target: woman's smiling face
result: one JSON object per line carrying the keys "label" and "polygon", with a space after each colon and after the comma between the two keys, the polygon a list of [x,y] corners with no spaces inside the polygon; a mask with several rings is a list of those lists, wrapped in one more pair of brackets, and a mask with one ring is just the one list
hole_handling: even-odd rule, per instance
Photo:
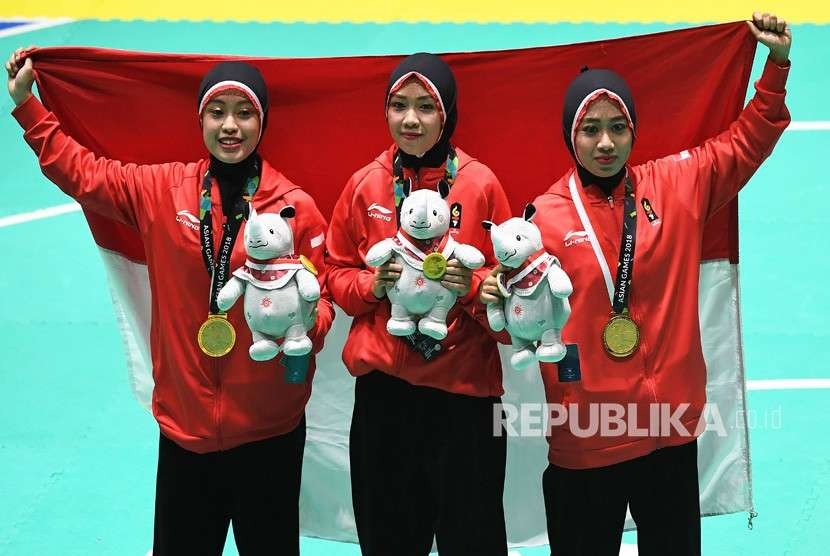
{"label": "woman's smiling face", "polygon": [[201,118],[204,144],[212,155],[221,161],[227,163],[237,163],[246,159],[256,148],[259,142],[261,127],[260,117],[256,109],[247,97],[240,94],[226,93],[212,98],[206,105]]}

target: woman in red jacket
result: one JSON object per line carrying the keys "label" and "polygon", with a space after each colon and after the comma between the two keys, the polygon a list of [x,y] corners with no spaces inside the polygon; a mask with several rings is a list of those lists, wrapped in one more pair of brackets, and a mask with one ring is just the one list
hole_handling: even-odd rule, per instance
{"label": "woman in red jacket", "polygon": [[478,287],[488,270],[472,272],[451,261],[441,283],[459,297],[448,317],[448,336],[439,343],[423,336],[401,337],[390,335],[385,327],[391,311],[386,294],[400,275],[401,267],[391,262],[375,269],[366,268],[365,256],[372,244],[397,234],[401,189],[408,180],[412,189],[435,188],[442,179],[450,186],[450,233],[456,241],[473,245],[486,254],[486,267],[495,264],[488,238],[480,223],[483,219],[505,220],[510,209],[499,181],[488,168],[450,143],[457,119],[455,79],[450,69],[438,56],[422,53],[406,57],[391,75],[385,96],[386,119],[394,145],[351,177],[335,207],[327,238],[328,286],[335,302],[354,318],[342,357],[350,372],[357,377],[350,445],[353,502],[359,539],[363,555],[427,555],[435,536],[441,555],[506,555],[505,527],[502,502],[506,451],[505,436],[493,436],[494,407],[503,391],[497,341],[488,334],[484,307],[476,301]]}
{"label": "woman in red jacket", "polygon": [[[696,441],[706,396],[706,369],[701,348],[698,318],[698,276],[703,229],[709,217],[733,199],[771,151],[790,120],[784,101],[791,35],[786,23],[769,14],[755,15],[749,26],[757,40],[769,48],[769,56],[754,97],[729,129],[691,150],[633,167],[626,165],[635,139],[636,115],[632,96],[622,77],[607,70],[588,70],[573,80],[566,93],[562,130],[577,166],[533,202],[544,219],[536,219],[547,250],[556,253],[574,285],[571,317],[562,334],[569,350],[562,363],[541,365],[548,403],[566,407],[568,419],[550,429],[549,465],[542,478],[552,555],[617,555],[628,506],[637,525],[640,555],[700,555],[700,517]],[[603,406],[624,408],[625,431],[602,420]],[[482,286],[482,302],[492,302],[499,293],[492,277]],[[661,417],[667,413],[675,418],[665,427]]]}
{"label": "woman in red jacket", "polygon": [[[34,62],[18,49],[6,63],[9,93],[17,106],[13,113],[25,132],[23,136],[38,156],[43,173],[84,207],[137,229],[144,243],[152,296],[151,345],[155,386],[152,407],[160,432],[153,555],[221,554],[230,522],[240,554],[299,554],[298,502],[305,433],[304,407],[310,395],[313,359],[294,357],[257,363],[248,354],[251,338],[240,302],[225,314],[217,308],[216,296],[229,273],[247,261],[244,242],[234,240],[241,235],[249,205],[259,213],[277,213],[291,204],[297,216],[291,221],[295,250],[314,262],[322,284],[325,221],[308,195],[259,157],[257,150],[268,115],[268,91],[259,70],[242,62],[224,62],[214,67],[203,79],[197,105],[204,143],[211,157],[194,163],[174,163],[140,166],[100,157],[66,135],[55,117],[31,94]],[[315,351],[319,351],[333,318],[332,304],[323,297],[317,305],[316,322],[308,322]],[[309,370],[306,380],[288,380],[283,364],[300,373]],[[212,326],[219,327],[219,334],[204,333]]]}

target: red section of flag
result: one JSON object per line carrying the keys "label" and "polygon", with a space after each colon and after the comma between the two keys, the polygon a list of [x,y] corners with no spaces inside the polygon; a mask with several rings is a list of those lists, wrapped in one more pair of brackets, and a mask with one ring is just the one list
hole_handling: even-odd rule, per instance
{"label": "red section of flag", "polygon": [[[725,129],[737,116],[743,105],[756,44],[743,21],[628,38],[562,46],[503,51],[448,54],[445,58],[456,73],[459,89],[459,124],[455,139],[464,149],[491,167],[504,185],[515,214],[573,165],[560,129],[564,89],[582,66],[611,68],[625,77],[633,90],[638,118],[638,132],[631,160],[634,164],[690,148]],[[197,160],[206,156],[197,118],[197,93],[201,78],[211,65],[228,57],[124,52],[89,48],[43,48],[33,52],[42,101],[56,114],[69,134],[101,155],[138,163]],[[349,175],[391,143],[384,119],[383,95],[389,74],[401,56],[373,57],[285,59],[245,58],[263,71],[271,97],[270,117],[261,152],[269,161],[312,194],[324,215],[328,215]],[[737,263],[737,206],[735,202],[709,222],[703,259],[729,258]],[[98,244],[139,261],[144,259],[141,240],[133,230],[87,211],[88,221]]]}

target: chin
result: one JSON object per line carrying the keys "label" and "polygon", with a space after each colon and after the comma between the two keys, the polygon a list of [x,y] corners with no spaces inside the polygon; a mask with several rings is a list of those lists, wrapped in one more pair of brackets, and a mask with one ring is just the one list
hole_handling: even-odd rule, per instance
{"label": "chin", "polygon": [[599,177],[605,178],[613,176],[619,172],[623,168],[621,167],[617,168],[596,168],[592,173]]}
{"label": "chin", "polygon": [[399,149],[411,156],[421,157],[428,149],[420,150],[420,148],[413,148],[412,144],[407,145],[405,140],[399,139],[396,143]]}

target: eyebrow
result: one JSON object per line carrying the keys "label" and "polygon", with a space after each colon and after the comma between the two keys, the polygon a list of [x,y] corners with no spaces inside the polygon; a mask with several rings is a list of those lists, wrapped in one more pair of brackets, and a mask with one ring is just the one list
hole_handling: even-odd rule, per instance
{"label": "eyebrow", "polygon": [[[417,101],[428,100],[432,101],[434,100],[431,95],[424,95],[416,98]],[[391,98],[398,98],[406,100],[409,98],[405,96],[398,93],[394,93]]]}
{"label": "eyebrow", "polygon": [[[589,122],[593,123],[603,121],[599,118],[589,118],[587,117],[583,119],[583,122]],[[608,120],[613,122],[619,120],[623,121],[627,121],[625,117],[626,116],[621,115],[620,116],[616,116]]]}
{"label": "eyebrow", "polygon": [[[214,104],[218,104],[225,105],[226,103],[225,101],[217,98],[213,99],[211,99],[207,104],[207,105]],[[238,105],[242,105],[246,104],[252,106],[254,106],[252,102],[246,98],[240,98],[240,103],[239,101]]]}

